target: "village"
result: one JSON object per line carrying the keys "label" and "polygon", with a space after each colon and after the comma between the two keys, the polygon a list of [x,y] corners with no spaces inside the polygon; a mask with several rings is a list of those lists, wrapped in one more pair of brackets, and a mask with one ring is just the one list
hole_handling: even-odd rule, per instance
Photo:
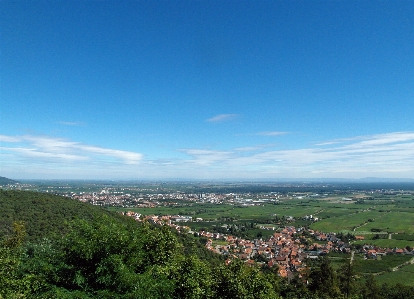
{"label": "village", "polygon": [[[305,228],[306,227],[296,228],[293,226],[286,226],[277,230],[267,239],[259,238],[251,240],[233,236],[228,234],[216,233],[205,231],[192,231],[190,227],[182,224],[193,220],[192,216],[170,215],[158,216],[154,215],[150,216],[143,216],[138,213],[129,211],[124,214],[135,219],[140,222],[146,221],[156,225],[167,225],[182,233],[187,233],[204,239],[206,248],[220,255],[227,257],[226,263],[230,263],[233,258],[237,258],[242,260],[249,265],[257,265],[270,268],[275,269],[280,277],[291,279],[297,274],[301,275],[307,271],[306,261],[309,259],[316,259],[320,256],[326,255],[331,252],[349,254],[353,257],[354,253],[358,253],[363,254],[365,259],[377,259],[378,255],[399,254],[414,255],[414,250],[409,251],[405,248],[382,248],[370,245],[358,246],[352,246],[352,241],[345,242],[339,238],[336,233],[324,233]],[[365,236],[355,236],[355,240],[363,240]],[[272,229],[269,227],[261,227],[264,229]],[[195,221],[199,221],[203,219],[195,219]]]}

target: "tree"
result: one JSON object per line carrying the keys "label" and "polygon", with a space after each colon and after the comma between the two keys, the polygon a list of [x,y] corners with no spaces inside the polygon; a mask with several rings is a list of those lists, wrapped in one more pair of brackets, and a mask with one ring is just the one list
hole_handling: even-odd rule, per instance
{"label": "tree", "polygon": [[371,273],[366,279],[362,294],[364,299],[379,299],[383,298],[380,296],[380,291],[376,283],[373,275]]}
{"label": "tree", "polygon": [[354,268],[351,262],[352,261],[348,261],[344,260],[344,262],[341,268],[340,268],[338,277],[339,279],[339,287],[341,291],[345,296],[347,298],[354,293],[355,287],[355,273]]}
{"label": "tree", "polygon": [[304,281],[297,273],[293,278],[289,280],[286,278],[282,279],[281,284],[281,291],[280,293],[283,298],[308,298],[311,296],[309,290],[308,290]]}
{"label": "tree", "polygon": [[209,267],[195,256],[191,255],[177,261],[171,268],[171,272],[169,276],[175,283],[175,288],[174,295],[176,298],[191,299],[214,298],[212,291],[212,276]]}
{"label": "tree", "polygon": [[213,273],[213,282],[215,297],[216,298],[255,299],[274,299],[279,297],[277,291],[277,284],[273,284],[275,281],[270,276],[266,276],[261,273],[257,267],[249,267],[244,264],[244,262],[238,259],[233,259],[229,265],[220,265]]}
{"label": "tree", "polygon": [[23,298],[27,295],[36,292],[44,287],[44,282],[34,275],[23,275],[19,270],[21,264],[22,246],[26,233],[24,222],[14,222],[12,235],[0,242],[0,298]]}
{"label": "tree", "polygon": [[24,240],[26,236],[26,230],[24,222],[20,221],[13,223],[13,234],[3,241],[3,246],[4,246],[11,249],[16,249],[20,247],[24,241]]}
{"label": "tree", "polygon": [[381,287],[379,291],[382,298],[393,299],[397,299],[414,298],[414,287],[406,286],[402,285],[398,283],[395,285],[390,286],[385,283]]}
{"label": "tree", "polygon": [[318,260],[319,265],[312,267],[309,277],[310,282],[309,289],[314,292],[318,295],[323,298],[336,298],[340,295],[340,291],[338,287],[337,278],[336,274],[331,265],[328,257],[324,256]]}
{"label": "tree", "polygon": [[151,227],[149,224],[145,223],[140,232],[141,236],[142,247],[140,251],[141,257],[143,261],[143,266],[146,267],[154,265],[159,265],[164,266],[171,262],[179,252],[182,248],[176,236],[172,233],[171,229],[167,226],[155,227]]}

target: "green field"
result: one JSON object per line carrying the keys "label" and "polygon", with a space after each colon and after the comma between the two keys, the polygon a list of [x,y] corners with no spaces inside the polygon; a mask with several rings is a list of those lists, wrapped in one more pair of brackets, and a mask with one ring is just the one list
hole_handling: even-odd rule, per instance
{"label": "green field", "polygon": [[375,276],[375,280],[380,284],[384,284],[385,283],[392,285],[394,285],[398,283],[403,284],[403,285],[414,286],[414,264],[410,264],[412,265],[405,266],[398,270],[399,271],[387,272],[386,273],[379,275]]}
{"label": "green field", "polygon": [[376,240],[368,240],[356,241],[352,244],[361,244],[361,245],[365,244],[369,244],[378,246],[384,248],[396,248],[394,247],[400,248],[404,248],[409,245],[412,249],[414,246],[414,241],[401,240],[389,239],[378,239]]}
{"label": "green field", "polygon": [[325,219],[329,218],[342,216],[357,212],[360,209],[356,208],[354,204],[350,204],[344,207],[338,207],[336,206],[332,207],[332,205],[327,207],[323,209],[323,211],[318,214],[318,217]]}
{"label": "green field", "polygon": [[359,228],[355,231],[369,231],[374,228],[378,228],[382,231],[397,233],[401,233],[414,234],[414,214],[407,212],[399,212],[392,211],[389,213],[385,213],[381,219],[375,220],[371,222],[366,225]]}
{"label": "green field", "polygon": [[[385,247],[402,247],[409,246],[414,247],[414,201],[409,198],[400,197],[395,199],[389,196],[384,196],[376,200],[366,200],[362,203],[350,202],[342,202],[338,199],[334,200],[302,200],[294,199],[281,201],[279,204],[267,203],[260,205],[243,207],[239,205],[195,203],[183,206],[147,208],[109,208],[113,210],[124,211],[128,210],[137,212],[144,215],[188,215],[210,221],[206,226],[216,225],[214,222],[233,221],[253,221],[257,223],[266,223],[270,221],[275,221],[276,217],[291,216],[296,218],[295,226],[306,226],[311,224],[310,228],[324,232],[350,232],[367,236],[365,242]],[[370,240],[377,232],[386,232],[399,233],[402,237],[395,235],[392,240]],[[312,215],[321,219],[320,221],[313,223],[301,219],[306,215]],[[397,238],[404,239],[400,242]]]}
{"label": "green field", "polygon": [[413,256],[403,255],[391,255],[381,256],[376,259],[364,259],[359,255],[355,255],[355,261],[354,265],[356,273],[365,273],[363,274],[372,273],[377,273],[385,271],[389,271],[389,270],[410,260]]}
{"label": "green field", "polygon": [[357,226],[362,225],[370,219],[374,219],[379,217],[382,213],[375,211],[365,211],[367,212],[362,212],[347,214],[335,217],[325,218],[311,225],[311,228],[317,230],[327,232],[336,232],[346,230],[351,231]]}
{"label": "green field", "polygon": [[265,220],[271,218],[273,214],[280,216],[302,217],[306,215],[314,214],[322,208],[315,206],[291,205],[286,204],[282,205],[269,204],[265,204],[258,206],[253,206],[243,207],[226,204],[222,204],[218,205],[214,204],[194,204],[190,206],[174,207],[140,208],[111,208],[109,209],[120,211],[133,211],[145,215],[192,215],[205,220],[213,220],[224,217],[229,217],[239,219],[263,219]]}

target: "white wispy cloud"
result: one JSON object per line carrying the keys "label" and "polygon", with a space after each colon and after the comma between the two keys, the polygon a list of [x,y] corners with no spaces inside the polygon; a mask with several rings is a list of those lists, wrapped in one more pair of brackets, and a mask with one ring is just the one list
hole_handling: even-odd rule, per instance
{"label": "white wispy cloud", "polygon": [[347,138],[343,138],[335,139],[327,141],[315,143],[316,146],[320,146],[336,144],[347,144],[345,143],[354,144],[384,144],[396,142],[402,142],[412,140],[414,135],[414,132],[395,132],[391,133],[379,134],[374,135],[362,136],[358,136]]}
{"label": "white wispy cloud", "polygon": [[267,149],[276,147],[275,146],[275,144],[258,144],[260,145],[242,147],[238,147],[233,149],[233,151],[240,152],[258,152],[262,151],[267,148]]}
{"label": "white wispy cloud", "polygon": [[211,165],[218,162],[229,159],[232,157],[232,152],[228,151],[205,150],[203,150],[205,149],[183,149],[179,151],[186,153],[188,155],[193,157],[193,159],[191,160],[185,161],[187,162],[196,164],[201,165]]}
{"label": "white wispy cloud", "polygon": [[84,161],[88,160],[88,157],[79,155],[70,154],[62,153],[58,153],[39,151],[38,149],[34,148],[22,148],[16,147],[18,148],[8,147],[0,147],[0,149],[11,152],[14,152],[19,154],[22,156],[29,158],[52,159],[58,159],[62,161]]}
{"label": "white wispy cloud", "polygon": [[229,121],[234,119],[238,117],[240,115],[236,114],[220,114],[206,120],[208,122],[216,123],[221,122]]}
{"label": "white wispy cloud", "polygon": [[22,139],[21,138],[12,136],[0,135],[0,142],[4,142],[9,143],[18,142]]}
{"label": "white wispy cloud", "polygon": [[243,147],[235,148],[234,151],[241,152],[250,152],[262,150],[264,146],[252,146],[248,147]]}
{"label": "white wispy cloud", "polygon": [[248,156],[237,148],[229,151],[199,150],[194,149],[185,151],[192,158],[187,162],[193,162],[199,165],[216,165],[224,169],[236,169],[240,170],[253,169],[258,176],[267,173],[278,173],[287,177],[295,176],[305,177],[317,174],[326,176],[337,175],[351,176],[361,174],[368,176],[375,175],[384,175],[398,173],[403,176],[409,176],[414,177],[414,132],[397,132],[365,136],[357,136],[353,138],[325,142],[323,145],[330,145],[329,147],[323,146],[316,146],[296,149],[253,152]]}
{"label": "white wispy cloud", "polygon": [[63,163],[65,162],[82,161],[94,161],[103,160],[110,161],[106,158],[118,160],[126,164],[137,164],[142,160],[143,155],[139,153],[114,149],[104,148],[66,140],[61,138],[57,138],[46,136],[35,136],[31,135],[15,136],[10,136],[0,135],[0,140],[3,143],[11,143],[20,145],[18,146],[2,146],[0,150],[17,154],[22,158],[42,158],[46,163],[48,159],[53,159],[54,164],[57,159]]}
{"label": "white wispy cloud", "polygon": [[269,132],[260,132],[256,133],[256,135],[265,136],[279,136],[289,134],[289,132],[272,131],[267,131]]}

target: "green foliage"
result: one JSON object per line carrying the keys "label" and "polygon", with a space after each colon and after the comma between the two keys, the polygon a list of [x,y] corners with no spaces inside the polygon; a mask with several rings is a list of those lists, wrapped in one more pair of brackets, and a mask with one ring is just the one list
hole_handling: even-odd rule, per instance
{"label": "green foliage", "polygon": [[312,267],[309,277],[310,282],[309,289],[318,295],[322,298],[336,298],[340,296],[340,292],[338,284],[338,279],[336,273],[333,269],[330,262],[329,258],[325,256],[319,259],[319,265],[316,267]]}
{"label": "green foliage", "polygon": [[20,221],[21,222],[14,222],[13,225],[13,231],[12,235],[7,238],[3,241],[3,246],[7,247],[5,248],[15,249],[19,248],[22,244],[26,236],[26,230],[24,222]]}
{"label": "green foliage", "polygon": [[369,275],[367,279],[366,278],[365,286],[362,293],[364,299],[379,299],[384,298],[380,295],[380,291],[377,285],[373,276],[374,275]]}
{"label": "green foliage", "polygon": [[[68,228],[65,224],[66,221],[70,221],[76,218],[90,220],[105,215],[114,214],[97,207],[90,205],[65,197],[44,193],[25,191],[8,190],[8,191],[0,189],[0,238],[10,234],[14,222],[24,221],[27,232],[26,238],[30,241],[37,240],[50,236],[54,234],[61,235],[67,232]],[[120,216],[111,216],[115,218]]]}
{"label": "green foliage", "polygon": [[210,269],[206,263],[193,256],[188,256],[180,260],[178,260],[176,264],[171,267],[171,272],[169,276],[175,283],[176,285],[174,297],[179,298],[198,299],[205,298],[216,298],[213,296],[212,287],[213,283]]}
{"label": "green foliage", "polygon": [[178,244],[172,232],[167,227],[151,228],[147,225],[139,227],[133,222],[118,223],[108,216],[90,222],[83,220],[79,220],[71,222],[71,230],[63,239],[59,245],[62,252],[65,265],[64,269],[66,280],[61,282],[66,288],[94,292],[105,289],[111,292],[125,294],[133,292],[141,284],[148,280],[151,276],[141,276],[149,267],[155,265],[162,267],[166,266],[174,257],[177,252]]}
{"label": "green foliage", "polygon": [[281,293],[282,298],[287,298],[291,299],[296,298],[311,298],[311,294],[307,287],[305,280],[302,278],[297,274],[290,281],[287,279],[283,279],[281,282],[281,290],[280,295]]}
{"label": "green foliage", "polygon": [[141,236],[143,244],[142,257],[144,266],[149,266],[154,264],[164,266],[168,264],[175,256],[179,251],[181,247],[176,238],[169,227],[165,226],[159,227],[151,227],[146,223],[141,230]]}
{"label": "green foliage", "polygon": [[242,261],[236,259],[231,261],[231,262],[228,266],[222,265],[213,273],[214,287],[214,291],[216,295],[216,298],[227,298],[254,299],[258,298],[262,299],[269,298],[278,298],[277,287],[273,284],[275,281],[271,279],[271,276],[265,276],[255,267],[246,267]]}
{"label": "green foliage", "polygon": [[350,261],[348,261],[344,260],[342,266],[339,270],[338,274],[339,286],[340,290],[345,297],[347,298],[351,296],[351,295],[355,293],[356,285],[356,274],[354,268],[354,267]]}
{"label": "green foliage", "polygon": [[20,275],[19,268],[21,261],[21,255],[22,253],[21,246],[25,236],[25,228],[23,222],[17,222],[13,224],[13,230],[12,235],[4,239],[0,244],[0,298],[23,298],[40,290],[44,287],[42,280],[33,275]]}
{"label": "green foliage", "polygon": [[[398,283],[398,284],[394,286],[386,285],[388,284],[383,284],[379,289],[379,293],[382,298],[393,299],[397,299],[414,298],[414,287],[405,286]],[[406,278],[410,279],[411,275]]]}

